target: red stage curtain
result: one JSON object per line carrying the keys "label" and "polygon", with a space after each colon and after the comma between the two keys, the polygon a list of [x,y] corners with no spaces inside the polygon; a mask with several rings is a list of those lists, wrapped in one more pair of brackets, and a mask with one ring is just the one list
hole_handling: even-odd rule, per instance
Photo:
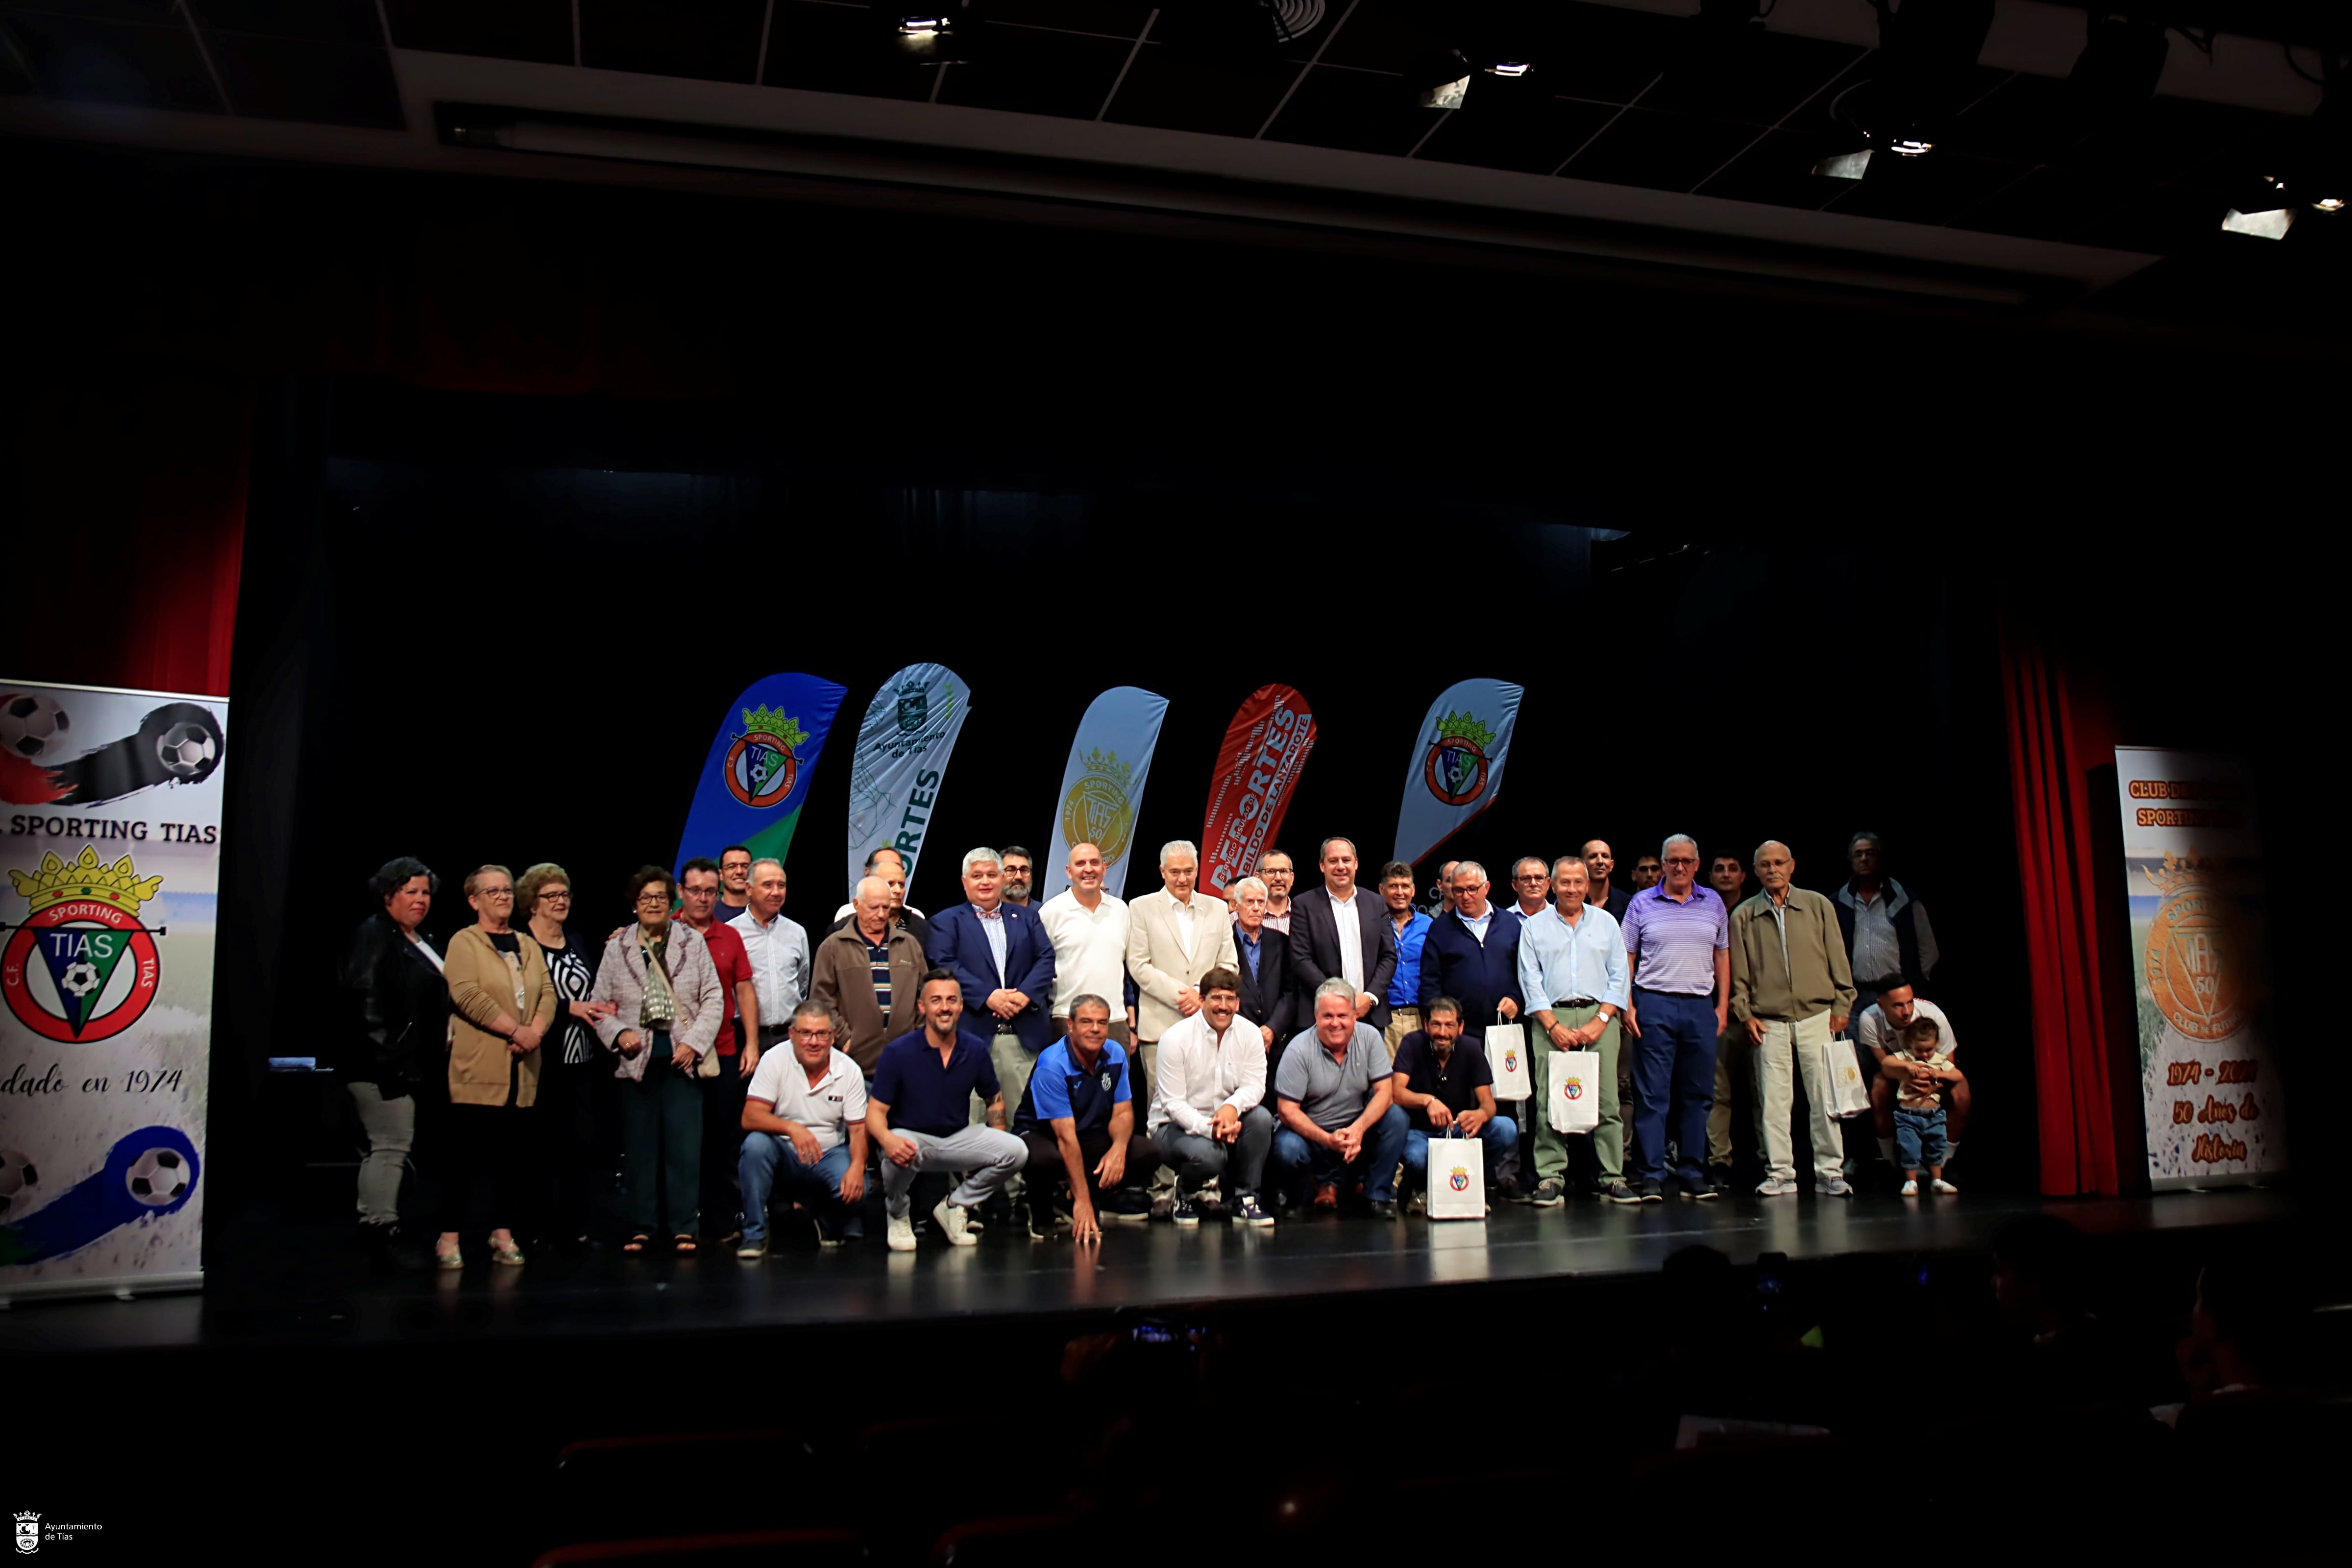
{"label": "red stage curtain", "polygon": [[2090,790],[2093,770],[2113,763],[2114,732],[2108,707],[2062,644],[2045,636],[2030,612],[2004,612],[2000,632],[2003,682],[2028,963],[2027,1009],[2035,1058],[2042,1192],[2053,1195],[2117,1193],[2119,1186],[2114,1100],[2109,1070],[2108,1010],[2131,1005],[2129,996],[2110,996],[2103,982],[2102,892],[2094,871],[2095,813],[2116,813],[2112,795]]}
{"label": "red stage curtain", "polygon": [[254,391],[250,377],[215,368],[100,361],[73,376],[20,383],[13,404],[11,511],[17,521],[9,552],[6,629],[0,643],[0,677],[216,696],[227,693],[242,553]]}

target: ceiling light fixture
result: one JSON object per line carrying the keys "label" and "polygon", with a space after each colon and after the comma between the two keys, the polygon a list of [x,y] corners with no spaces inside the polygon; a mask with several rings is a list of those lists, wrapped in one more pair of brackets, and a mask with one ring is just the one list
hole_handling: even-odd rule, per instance
{"label": "ceiling light fixture", "polygon": [[969,62],[981,20],[975,0],[943,0],[941,4],[919,12],[885,12],[892,47],[900,58],[925,67]]}
{"label": "ceiling light fixture", "polygon": [[2343,72],[2331,57],[2330,80],[2336,83],[2315,112],[2265,153],[2270,166],[2231,194],[2221,226],[2224,232],[2252,235],[2272,239],[2284,239],[2301,208],[2329,216],[2345,210],[2347,187],[2352,187],[2352,147],[2347,147],[2347,112],[2339,107]]}
{"label": "ceiling light fixture", "polygon": [[[1943,138],[1940,127],[1961,107],[1991,24],[1994,0],[1904,0],[1899,8],[1890,0],[1871,0],[1880,17],[1881,49],[1876,74],[1843,90],[1832,104],[1832,115],[1864,142],[1867,151],[1885,151],[1908,160],[1928,155]],[[1852,153],[1823,159],[1813,172],[1836,178],[1864,178],[1874,167],[1884,173],[1888,166]]]}

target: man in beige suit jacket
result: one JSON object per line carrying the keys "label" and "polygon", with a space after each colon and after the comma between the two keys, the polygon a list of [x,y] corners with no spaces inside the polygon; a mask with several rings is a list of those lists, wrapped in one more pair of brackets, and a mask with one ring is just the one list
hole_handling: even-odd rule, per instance
{"label": "man in beige suit jacket", "polygon": [[[1162,847],[1159,858],[1164,889],[1130,901],[1127,968],[1139,991],[1135,1051],[1131,1077],[1133,1093],[1148,1101],[1156,1085],[1157,1043],[1162,1033],[1201,1010],[1200,978],[1212,969],[1238,967],[1227,904],[1197,892],[1198,858],[1194,844],[1179,839]],[[1153,1216],[1172,1213],[1172,1176],[1164,1167],[1154,1185]]]}

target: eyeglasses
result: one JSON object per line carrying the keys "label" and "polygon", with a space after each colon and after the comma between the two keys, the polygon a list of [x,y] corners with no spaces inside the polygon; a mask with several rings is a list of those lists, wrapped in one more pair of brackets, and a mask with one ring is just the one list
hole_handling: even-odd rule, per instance
{"label": "eyeglasses", "polygon": [[1549,874],[1541,872],[1530,872],[1518,875],[1514,880],[1524,883],[1544,882],[1549,880]]}
{"label": "eyeglasses", "polygon": [[1698,861],[1696,858],[1688,857],[1667,858],[1663,863],[1668,866],[1684,866],[1694,867],[1697,865]]}
{"label": "eyeglasses", "polygon": [[566,889],[550,889],[541,890],[537,896],[538,900],[549,901],[569,901],[572,896]]}
{"label": "eyeglasses", "polygon": [[670,900],[667,894],[647,892],[640,896],[636,900],[637,907],[666,907]]}
{"label": "eyeglasses", "polygon": [[477,896],[492,899],[514,897],[512,887],[499,886],[501,887],[488,887],[478,889]]}

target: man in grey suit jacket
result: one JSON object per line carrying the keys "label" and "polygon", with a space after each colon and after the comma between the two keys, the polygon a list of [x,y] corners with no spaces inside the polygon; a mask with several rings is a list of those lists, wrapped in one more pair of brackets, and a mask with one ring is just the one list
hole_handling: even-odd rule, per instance
{"label": "man in grey suit jacket", "polygon": [[1384,900],[1356,887],[1358,857],[1351,841],[1336,837],[1324,840],[1319,858],[1325,885],[1293,899],[1288,952],[1295,1016],[1311,1016],[1316,989],[1330,978],[1344,977],[1357,990],[1357,1018],[1377,1031],[1385,1029],[1391,1009],[1383,999],[1398,960],[1395,934]]}

